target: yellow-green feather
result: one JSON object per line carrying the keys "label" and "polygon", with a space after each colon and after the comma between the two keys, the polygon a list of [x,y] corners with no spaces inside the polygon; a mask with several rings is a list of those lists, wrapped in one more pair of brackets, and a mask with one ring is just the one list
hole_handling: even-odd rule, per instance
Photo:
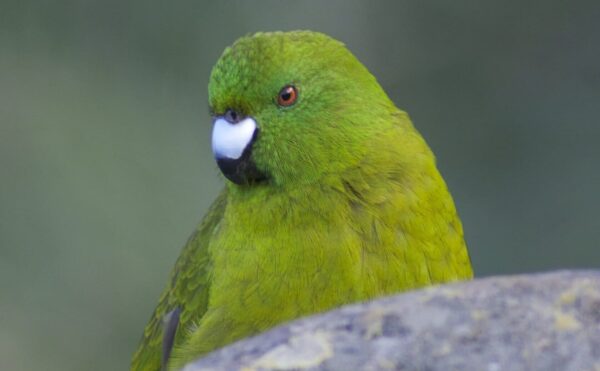
{"label": "yellow-green feather", "polygon": [[168,313],[177,307],[181,308],[180,320],[176,337],[176,343],[183,341],[186,336],[185,329],[193,327],[195,322],[202,317],[208,306],[209,285],[211,264],[208,252],[208,244],[214,232],[222,218],[227,200],[226,191],[223,191],[211,206],[199,228],[192,234],[181,253],[171,274],[169,283],[163,292],[156,308],[144,330],[142,341],[132,359],[131,370],[154,371],[161,369],[161,347],[163,338],[164,318]]}

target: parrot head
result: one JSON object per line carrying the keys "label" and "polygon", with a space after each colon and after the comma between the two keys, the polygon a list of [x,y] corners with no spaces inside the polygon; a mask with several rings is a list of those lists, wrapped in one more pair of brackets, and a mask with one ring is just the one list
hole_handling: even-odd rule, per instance
{"label": "parrot head", "polygon": [[265,184],[276,186],[297,185],[315,182],[325,176],[335,175],[359,163],[367,147],[363,143],[373,136],[382,135],[381,126],[388,122],[390,113],[398,111],[374,78],[343,44],[323,34],[309,31],[259,33],[242,38],[226,49],[211,73],[209,85],[209,103],[213,118],[212,147],[216,161],[223,174],[232,182],[231,186],[250,187]]}

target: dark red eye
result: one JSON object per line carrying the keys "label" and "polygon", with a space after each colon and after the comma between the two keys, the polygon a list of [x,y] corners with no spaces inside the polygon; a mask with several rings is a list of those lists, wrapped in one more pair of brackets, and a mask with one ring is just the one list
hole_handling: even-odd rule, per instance
{"label": "dark red eye", "polygon": [[296,102],[298,95],[297,89],[293,86],[291,85],[287,85],[282,88],[279,93],[277,99],[277,103],[281,106],[286,107],[290,106]]}

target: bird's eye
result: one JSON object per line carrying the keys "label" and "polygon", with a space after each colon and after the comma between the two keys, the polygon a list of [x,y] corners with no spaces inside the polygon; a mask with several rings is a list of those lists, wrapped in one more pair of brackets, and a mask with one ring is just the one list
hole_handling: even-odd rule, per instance
{"label": "bird's eye", "polygon": [[298,95],[297,88],[291,85],[286,85],[279,91],[277,99],[277,103],[282,107],[286,107],[290,106],[296,102]]}

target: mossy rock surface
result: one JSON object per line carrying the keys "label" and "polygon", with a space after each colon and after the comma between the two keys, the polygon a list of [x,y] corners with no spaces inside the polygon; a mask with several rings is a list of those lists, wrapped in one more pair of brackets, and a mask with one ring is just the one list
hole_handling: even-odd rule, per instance
{"label": "mossy rock surface", "polygon": [[184,371],[233,370],[428,370],[484,370],[488,371],[523,370],[600,371],[600,270],[590,271],[563,271],[547,273],[485,278],[467,282],[434,287],[356,305],[352,305],[278,327],[261,335],[235,343],[186,366]]}

